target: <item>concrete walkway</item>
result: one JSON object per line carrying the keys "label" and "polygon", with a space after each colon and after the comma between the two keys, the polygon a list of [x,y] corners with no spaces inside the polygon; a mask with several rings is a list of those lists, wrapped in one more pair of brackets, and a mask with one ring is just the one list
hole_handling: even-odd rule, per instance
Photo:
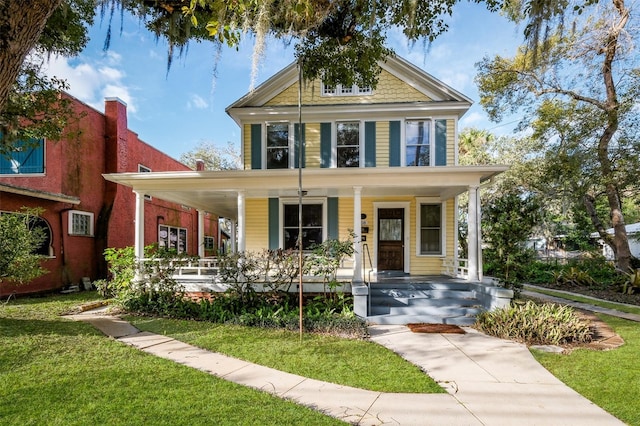
{"label": "concrete walkway", "polygon": [[140,331],[125,321],[105,313],[104,308],[69,316],[93,325],[107,335],[150,354],[171,360],[206,372],[227,380],[274,394],[320,411],[349,423],[363,425],[622,425],[623,423],[566,386],[537,363],[524,345],[483,335],[471,329],[466,329],[467,334],[436,334],[414,333],[402,325],[374,326],[370,328],[372,340],[394,351],[419,366],[446,389],[447,394],[399,394],[375,392],[343,386],[302,377],[197,348],[166,336]]}

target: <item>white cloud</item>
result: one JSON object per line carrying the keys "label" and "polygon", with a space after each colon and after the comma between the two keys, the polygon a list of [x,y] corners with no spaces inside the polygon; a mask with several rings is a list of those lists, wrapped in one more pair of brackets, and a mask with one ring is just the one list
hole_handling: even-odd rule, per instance
{"label": "white cloud", "polygon": [[209,106],[207,101],[203,98],[200,96],[196,94],[191,94],[189,99],[187,103],[187,107],[189,110],[194,109],[205,109]]}
{"label": "white cloud", "polygon": [[487,120],[486,116],[481,113],[477,112],[470,112],[464,116],[460,121],[459,126],[460,129],[475,127],[478,127],[479,124],[485,124]]}
{"label": "white cloud", "polygon": [[68,92],[73,96],[99,110],[103,111],[105,97],[118,97],[127,103],[129,112],[135,113],[137,109],[135,99],[131,94],[131,88],[124,82],[126,74],[119,69],[114,67],[121,61],[121,57],[118,53],[111,51],[99,59],[87,59],[73,60],[59,56],[52,56],[45,65],[44,71],[47,76],[54,76],[66,80],[69,86]]}

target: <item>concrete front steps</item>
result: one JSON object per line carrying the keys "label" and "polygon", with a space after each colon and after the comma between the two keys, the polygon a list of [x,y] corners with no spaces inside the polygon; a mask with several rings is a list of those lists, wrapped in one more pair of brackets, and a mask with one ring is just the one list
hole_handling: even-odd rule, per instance
{"label": "concrete front steps", "polygon": [[430,323],[451,324],[465,326],[472,325],[475,321],[475,317],[484,310],[482,302],[477,298],[473,285],[463,282],[449,282],[445,283],[429,282],[420,283],[416,282],[373,282],[370,286],[370,301],[368,321],[374,324],[393,324]]}

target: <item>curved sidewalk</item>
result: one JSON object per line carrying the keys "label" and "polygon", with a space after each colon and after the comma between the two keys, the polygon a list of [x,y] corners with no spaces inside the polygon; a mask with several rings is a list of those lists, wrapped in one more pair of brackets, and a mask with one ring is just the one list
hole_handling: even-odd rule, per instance
{"label": "curved sidewalk", "polygon": [[353,388],[319,381],[265,367],[195,347],[165,336],[140,331],[125,321],[98,310],[70,316],[73,319],[88,322],[109,336],[151,354],[195,368],[236,383],[268,392],[318,410],[349,423],[363,425],[536,425],[544,424],[563,425],[622,425],[623,423],[563,384],[537,363],[524,345],[483,335],[470,329],[464,335],[412,333],[406,326],[374,326],[370,328],[372,340],[398,353],[424,370],[447,390],[448,394],[404,394],[384,393]]}

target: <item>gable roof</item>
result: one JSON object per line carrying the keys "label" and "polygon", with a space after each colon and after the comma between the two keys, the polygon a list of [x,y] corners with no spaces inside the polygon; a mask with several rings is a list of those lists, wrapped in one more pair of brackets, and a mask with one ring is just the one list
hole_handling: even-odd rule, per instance
{"label": "gable roof", "polygon": [[[413,111],[445,111],[461,116],[466,112],[473,102],[470,98],[442,82],[420,68],[397,56],[390,56],[384,62],[380,62],[381,68],[399,79],[412,88],[425,95],[431,101],[415,102],[398,102],[366,104],[367,111],[380,114],[385,112],[404,111],[409,108]],[[298,83],[298,70],[296,62],[290,64],[260,85],[253,91],[246,94],[226,108],[226,112],[240,125],[242,117],[257,117],[268,102],[286,89]],[[308,105],[317,109],[316,113],[321,113],[322,108],[328,108],[328,106]],[[278,107],[279,112],[287,113],[287,107]],[[335,105],[331,105],[329,109],[335,114]],[[366,106],[361,103],[361,107]]]}

